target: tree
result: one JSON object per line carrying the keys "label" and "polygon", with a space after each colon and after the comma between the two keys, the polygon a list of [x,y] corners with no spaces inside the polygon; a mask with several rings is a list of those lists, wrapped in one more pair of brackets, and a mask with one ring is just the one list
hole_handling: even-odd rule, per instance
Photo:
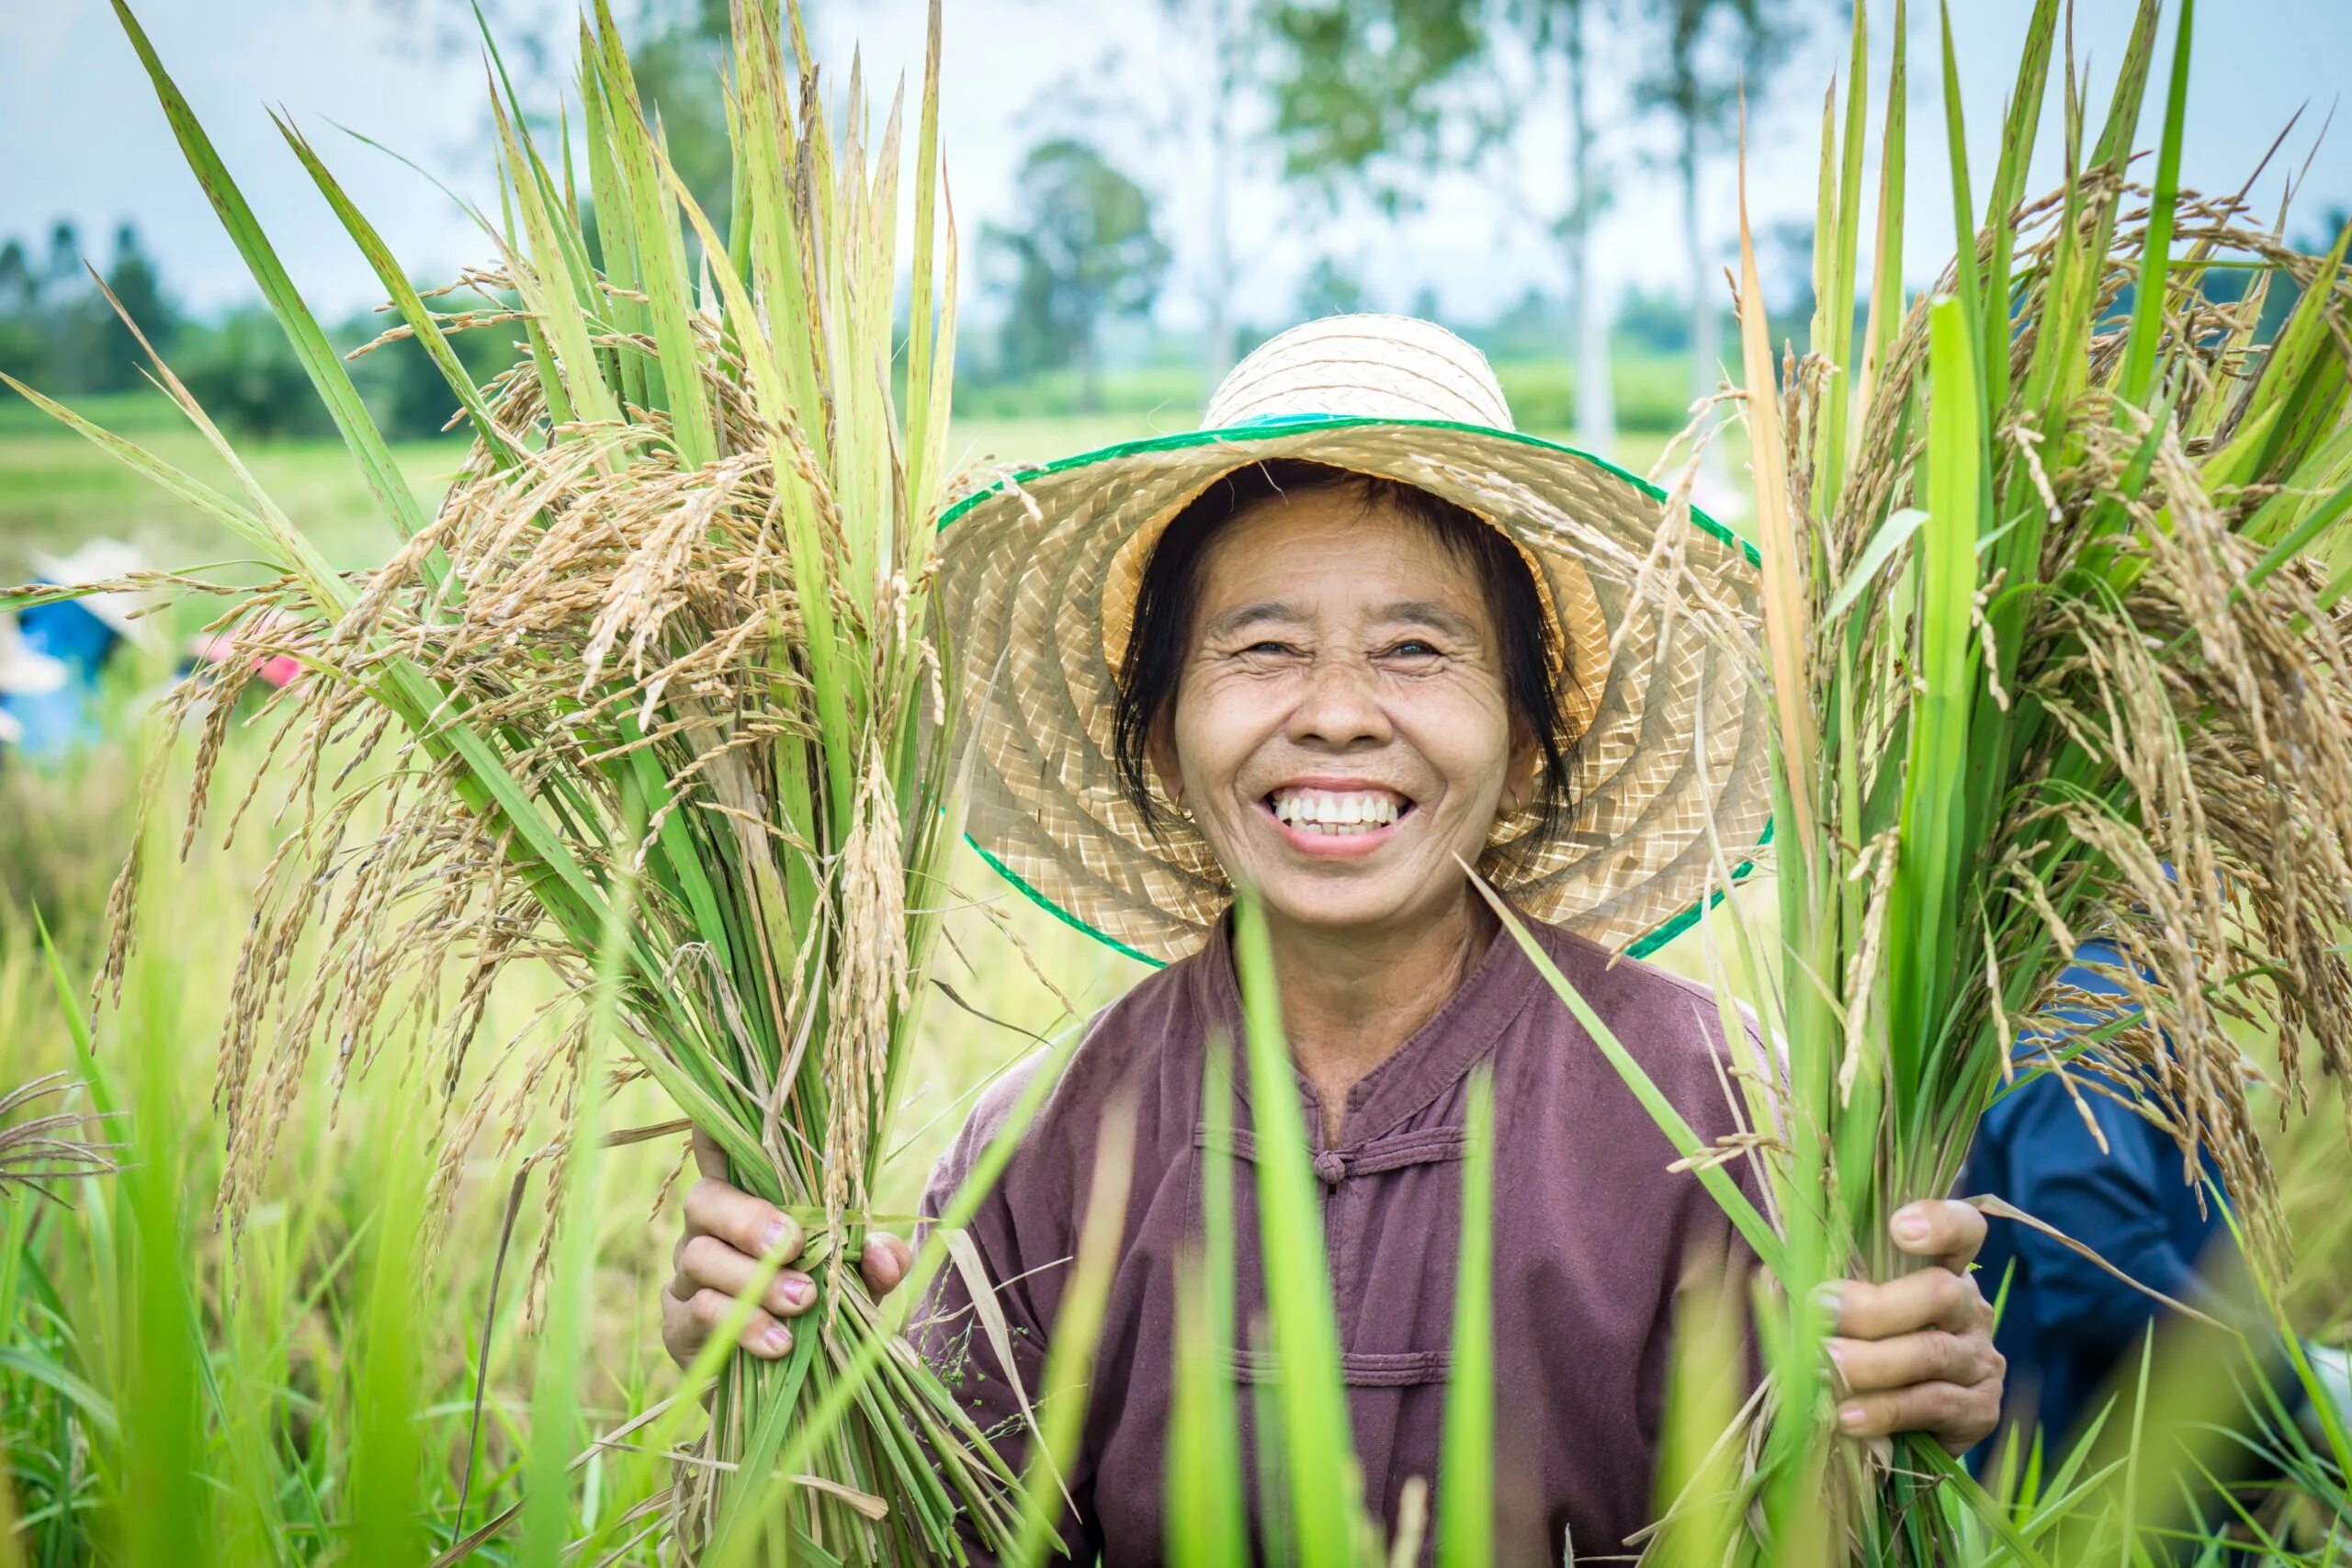
{"label": "tree", "polygon": [[1193,97],[1190,106],[1205,123],[1209,146],[1209,197],[1206,227],[1207,262],[1202,293],[1208,318],[1203,346],[1204,380],[1214,386],[1237,360],[1232,304],[1236,270],[1231,234],[1232,191],[1235,175],[1234,120],[1247,59],[1247,19],[1234,17],[1236,0],[1162,0],[1163,8],[1171,19],[1204,30],[1208,67],[1206,91]]}
{"label": "tree", "polygon": [[1599,0],[1275,0],[1271,30],[1288,47],[1287,71],[1277,78],[1277,134],[1286,149],[1286,173],[1314,181],[1329,196],[1345,181],[1391,214],[1411,200],[1402,176],[1424,172],[1459,155],[1455,143],[1480,147],[1516,130],[1521,93],[1480,90],[1473,78],[1499,37],[1516,34],[1538,65],[1554,71],[1563,87],[1568,140],[1568,193],[1548,229],[1562,247],[1564,324],[1577,364],[1577,423],[1581,443],[1599,451],[1612,446],[1615,435],[1607,313],[1592,280],[1589,242],[1603,199],[1595,166],[1587,65],[1589,25]]}
{"label": "tree", "polygon": [[1099,332],[1106,319],[1147,313],[1154,302],[1170,259],[1170,251],[1154,228],[1151,197],[1091,146],[1070,137],[1056,137],[1035,147],[1023,163],[1017,183],[1017,220],[1012,227],[986,226],[981,243],[988,253],[1010,264],[1009,277],[1000,286],[1010,308],[1002,343],[1009,374],[1075,365],[1080,374],[1081,408],[1091,412],[1100,406]]}
{"label": "tree", "polygon": [[1470,99],[1446,91],[1484,52],[1486,34],[1485,0],[1267,0],[1266,27],[1272,42],[1273,139],[1283,153],[1283,176],[1308,184],[1334,207],[1350,189],[1359,192],[1391,217],[1414,205],[1413,186],[1421,174],[1442,160],[1448,129],[1475,112]]}
{"label": "tree", "polygon": [[1565,250],[1568,309],[1575,327],[1577,366],[1576,412],[1578,440],[1589,449],[1604,453],[1615,446],[1616,416],[1606,307],[1591,279],[1590,252],[1592,225],[1599,213],[1601,193],[1595,189],[1585,32],[1591,0],[1553,0],[1532,7],[1539,15],[1537,51],[1540,57],[1556,36],[1567,98],[1571,195],[1560,225]]}
{"label": "tree", "polygon": [[0,249],[0,371],[28,381],[38,379],[44,367],[43,342],[40,328],[40,281],[32,268],[25,245],[12,237]]}
{"label": "tree", "polygon": [[1297,310],[1304,320],[1329,315],[1356,313],[1365,308],[1365,290],[1358,271],[1333,254],[1318,256],[1310,267],[1301,289]]}
{"label": "tree", "polygon": [[70,289],[79,287],[83,276],[82,248],[76,225],[71,220],[60,220],[52,226],[43,283],[43,288],[62,288]]}
{"label": "tree", "polygon": [[[176,333],[179,316],[163,289],[156,267],[144,252],[134,224],[125,221],[116,231],[112,261],[106,276],[107,285],[124,310],[160,352],[168,353]],[[140,387],[145,356],[130,327],[102,298],[88,298],[83,306],[90,314],[90,359],[86,368],[87,383],[92,390],[117,391]]]}
{"label": "tree", "polygon": [[40,281],[34,275],[26,248],[20,240],[10,238],[0,249],[0,314],[15,314],[29,310],[39,303]]}
{"label": "tree", "polygon": [[287,335],[266,306],[248,303],[188,333],[188,343],[174,367],[194,399],[221,425],[260,438],[329,434],[334,427]]}
{"label": "tree", "polygon": [[1655,54],[1649,70],[1635,83],[1636,102],[1667,112],[1674,121],[1675,140],[1671,158],[1678,179],[1680,223],[1690,268],[1690,311],[1694,399],[1713,393],[1718,381],[1723,301],[1700,215],[1699,186],[1702,160],[1711,142],[1719,141],[1736,115],[1743,83],[1760,84],[1765,67],[1789,37],[1774,21],[1781,0],[1643,0],[1655,24]]}

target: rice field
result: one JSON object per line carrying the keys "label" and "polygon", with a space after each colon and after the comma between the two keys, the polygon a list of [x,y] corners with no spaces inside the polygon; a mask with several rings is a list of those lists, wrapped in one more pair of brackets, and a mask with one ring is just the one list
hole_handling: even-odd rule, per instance
{"label": "rice field", "polygon": [[[194,168],[333,412],[341,446],[235,452],[167,374],[198,434],[85,429],[187,509],[65,436],[0,423],[0,556],[96,533],[229,593],[237,650],[208,688],[169,686],[168,652],[123,672],[105,739],[55,770],[0,773],[0,1085],[36,1084],[0,1134],[0,1563],[1044,1561],[1059,1511],[1055,1459],[1075,1442],[1119,1204],[1114,1159],[1095,1173],[1017,1473],[908,1351],[903,1292],[884,1299],[845,1264],[868,1224],[897,1224],[972,1094],[1136,976],[993,880],[957,841],[959,672],[929,609],[944,499],[973,463],[1022,461],[1146,433],[1113,421],[952,424],[953,227],[934,225],[936,56],[913,130],[912,303],[893,326],[902,141],[854,89],[831,125],[795,18],[766,0],[739,9],[731,128],[739,159],[729,238],[681,197],[606,8],[582,31],[580,91],[592,229],[569,148],[560,179],[520,104],[494,101],[508,217],[493,274],[530,355],[476,385],[445,335],[483,324],[416,294],[294,128],[287,135],[377,268],[405,323],[449,375],[471,439],[389,448],[128,10],[118,6]],[[1679,1338],[1654,1562],[2219,1564],[2225,1527],[2271,1562],[2335,1562],[2344,1547],[2347,1431],[2312,1351],[2342,1343],[2343,890],[2352,883],[2345,245],[2323,263],[2177,185],[2186,66],[2145,187],[2129,171],[2160,6],[2143,5],[2094,147],[2068,63],[2066,189],[2034,206],[2015,134],[1989,183],[1984,241],[1907,312],[1875,311],[1854,335],[1866,209],[1883,285],[1902,276],[1899,164],[1868,199],[1865,8],[1856,8],[1850,94],[1825,128],[1812,354],[1781,360],[1749,252],[1741,319],[1761,606],[1690,594],[1695,632],[1756,671],[1772,724],[1778,874],[1668,950],[1668,961],[1750,1003],[1786,1047],[1737,1065],[1756,1130],[1711,1151],[1646,1097],[1765,1269],[1749,1303],[1769,1381],[1757,1402],[1729,1404],[1746,1358],[1738,1327],[1695,1314]],[[1916,1437],[1885,1450],[1838,1441],[1815,1287],[1854,1271],[1884,1275],[1883,1211],[1948,1185],[1977,1116],[2011,1079],[2072,921],[2119,933],[2141,1018],[2068,1052],[2127,1088],[2144,1068],[2186,1159],[2216,1150],[2316,1434],[2261,1381],[2232,1393],[2244,1347],[2152,1354],[2099,1439],[2049,1463],[2007,1449],[1982,1486]],[[1253,1163],[1269,1247],[1270,1342],[1283,1370],[1260,1412],[1270,1555],[1335,1568],[1388,1561],[1362,1513],[1303,1148],[1270,1136]],[[669,1274],[690,1121],[733,1179],[805,1219],[821,1304],[785,1359],[730,1354],[779,1254],[682,1375],[660,1348],[655,1298]],[[1230,1560],[1244,1512],[1220,1291],[1230,1186],[1214,1178],[1200,1268],[1187,1280],[1171,1478],[1199,1516],[1170,1543],[1187,1564]],[[1398,1525],[1449,1565],[1492,1556],[1478,1505],[1499,1392],[1480,1380],[1489,1326],[1474,1310],[1456,1323],[1437,1518]],[[1246,1019],[1241,1070],[1275,1126],[1291,1088],[1264,930],[1246,897],[1236,923]],[[2278,1477],[2273,1495],[2246,1500],[2198,1483],[2233,1397]],[[2208,296],[2217,251],[2303,290],[2276,338]],[[2038,6],[2025,44],[2012,130],[2033,123],[2058,36],[2056,0]],[[1492,1225],[1467,1225],[1461,1301],[1484,1301]],[[243,689],[264,652],[307,671],[280,698]],[[1750,1157],[1769,1177],[1759,1213],[1723,1177]],[[1465,1160],[1464,1213],[1487,1214],[1484,1143]],[[913,1269],[944,1267],[957,1220],[935,1226]]]}
{"label": "rice field", "polygon": [[[277,844],[287,786],[265,766],[260,724],[232,734],[212,789],[228,800],[259,788],[251,825],[232,845],[199,834],[181,861],[176,820],[195,759],[186,744],[158,760],[150,704],[165,672],[153,665],[122,679],[107,739],[58,769],[0,769],[0,1085],[63,1071],[92,1085],[74,1103],[123,1112],[103,1125],[124,1173],[62,1189],[60,1203],[15,1193],[0,1202],[9,1234],[0,1271],[0,1414],[17,1516],[15,1562],[178,1562],[165,1542],[111,1537],[157,1475],[108,1473],[84,1425],[127,1430],[124,1447],[220,1486],[173,1494],[181,1518],[203,1520],[215,1561],[377,1560],[352,1510],[368,1467],[422,1461],[401,1500],[438,1551],[494,1517],[518,1495],[546,1323],[527,1267],[547,1243],[543,1150],[560,1126],[552,1107],[469,1142],[447,1225],[426,1252],[386,1239],[418,1218],[397,1197],[417,1177],[401,1131],[429,1086],[398,1064],[341,1082],[319,1063],[279,1127],[268,1174],[232,1237],[216,1210],[227,1131],[213,1105],[216,1053],[255,884]],[[1116,997],[1143,969],[1041,912],[966,854],[935,973],[958,1000],[927,1007],[876,1209],[907,1211],[976,1090],[1035,1043]],[[679,1227],[683,1141],[673,1136],[613,1149],[595,1228],[578,1418],[582,1441],[660,1404],[678,1380],[660,1344],[657,1303]],[[218,534],[70,434],[17,430],[0,436],[0,560],[94,534],[133,538],[159,563],[219,560]],[[259,447],[252,465],[334,558],[357,565],[381,554],[366,490],[340,446]],[[86,999],[103,953],[106,891],[137,828],[141,774],[153,765],[165,781],[150,819],[145,942],[82,1055]],[[1009,459],[1043,457],[1141,434],[1114,423],[1059,421],[957,424],[956,446]],[[515,974],[491,998],[484,1040],[526,1036],[555,987]],[[584,1533],[638,1501],[602,1453],[585,1461],[571,1527]],[[462,445],[402,447],[401,466],[429,496],[458,465]],[[649,1084],[621,1089],[610,1112],[616,1126],[655,1125],[672,1114]],[[141,441],[200,474],[210,457],[195,436],[159,430]],[[142,1313],[184,1325],[186,1335],[128,1358]],[[1661,956],[1698,973],[1696,948],[1686,941]],[[408,1298],[390,1320],[386,1269]],[[501,1236],[511,1201],[517,1217],[501,1265]]]}

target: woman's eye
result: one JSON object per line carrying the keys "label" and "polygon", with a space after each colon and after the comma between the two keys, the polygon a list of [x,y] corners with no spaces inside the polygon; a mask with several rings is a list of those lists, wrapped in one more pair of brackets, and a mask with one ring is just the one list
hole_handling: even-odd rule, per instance
{"label": "woman's eye", "polygon": [[1241,650],[1243,654],[1250,656],[1288,656],[1297,651],[1294,645],[1273,640],[1263,640],[1248,646]]}
{"label": "woman's eye", "polygon": [[1407,639],[1392,646],[1387,651],[1387,657],[1408,660],[1419,660],[1438,657],[1441,651],[1431,643],[1419,639]]}

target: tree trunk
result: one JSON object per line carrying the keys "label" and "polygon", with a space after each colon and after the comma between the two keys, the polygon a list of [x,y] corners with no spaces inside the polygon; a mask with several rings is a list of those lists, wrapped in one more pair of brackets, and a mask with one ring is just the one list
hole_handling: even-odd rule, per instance
{"label": "tree trunk", "polygon": [[1583,0],[1572,0],[1565,31],[1573,205],[1566,231],[1569,321],[1576,345],[1576,429],[1579,446],[1599,456],[1609,457],[1614,450],[1616,434],[1609,326],[1605,308],[1591,273],[1591,231],[1597,205],[1591,186],[1590,127],[1584,28],[1587,6]]}
{"label": "tree trunk", "polygon": [[1679,169],[1683,238],[1690,256],[1691,281],[1690,336],[1693,359],[1692,398],[1712,396],[1720,379],[1720,303],[1716,295],[1701,226],[1699,201],[1699,124],[1694,105],[1682,113]]}
{"label": "tree trunk", "polygon": [[1079,341],[1079,369],[1080,373],[1079,409],[1081,413],[1092,414],[1100,412],[1098,332],[1091,319]]}
{"label": "tree trunk", "polygon": [[1231,127],[1235,84],[1230,0],[1212,0],[1209,21],[1213,80],[1211,96],[1211,181],[1208,229],[1209,262],[1205,290],[1208,321],[1204,347],[1204,392],[1220,381],[1234,362],[1233,327],[1230,317],[1233,268],[1230,227],[1232,174]]}
{"label": "tree trunk", "polygon": [[[1710,263],[1701,225],[1698,186],[1700,172],[1700,127],[1696,102],[1689,101],[1682,115],[1679,168],[1682,225],[1691,269],[1690,336],[1693,359],[1691,389],[1694,400],[1714,395],[1721,380],[1721,283]],[[1738,516],[1746,508],[1746,500],[1734,484],[1721,438],[1707,439],[1720,423],[1718,411],[1711,414],[1702,431],[1700,466],[1692,498],[1718,520]]]}

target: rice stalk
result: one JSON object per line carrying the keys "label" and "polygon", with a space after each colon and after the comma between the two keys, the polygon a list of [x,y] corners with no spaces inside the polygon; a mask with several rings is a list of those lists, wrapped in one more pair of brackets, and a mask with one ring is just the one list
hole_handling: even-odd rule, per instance
{"label": "rice stalk", "polygon": [[[286,140],[385,283],[390,309],[443,371],[476,441],[437,511],[413,495],[232,177],[126,6],[116,6],[199,180],[295,344],[392,530],[392,553],[371,571],[335,573],[156,356],[152,373],[228,464],[237,493],[216,491],[28,389],[26,396],[236,532],[272,572],[224,612],[233,671],[267,648],[306,671],[271,704],[274,774],[291,786],[221,1036],[216,1100],[229,1134],[222,1203],[233,1229],[254,1197],[313,1049],[328,1050],[336,1091],[391,1046],[434,1088],[419,1109],[438,1159],[424,1223],[437,1224],[477,1132],[516,1145],[531,1105],[594,1103],[580,1026],[502,1043],[481,1039],[487,998],[512,964],[552,969],[583,1018],[602,953],[627,1074],[650,1077],[726,1151],[735,1183],[805,1218],[823,1297],[793,1357],[774,1367],[731,1357],[720,1373],[707,1443],[671,1499],[676,1529],[722,1560],[761,1539],[862,1562],[952,1556],[957,1522],[995,1544],[1015,1516],[1007,1472],[845,1266],[860,1249],[959,831],[956,730],[929,594],[952,355],[956,239],[936,166],[937,6],[916,136],[915,321],[903,345],[893,324],[902,100],[876,141],[857,76],[835,122],[797,20],[770,0],[736,0],[726,90],[738,173],[724,236],[678,181],[605,0],[582,23],[578,75],[589,198],[550,164],[490,46],[502,221],[481,225],[492,260],[466,275],[489,310],[436,314],[296,127]],[[198,831],[235,693],[178,694],[170,717],[201,731],[187,840]],[[454,331],[519,330],[523,360],[477,386],[447,344]],[[106,982],[119,992],[136,927],[137,864],[117,882]],[[807,1458],[773,1507],[746,1506],[787,1434]],[[480,1050],[501,1052],[507,1098],[468,1100]],[[565,1147],[551,1168],[559,1203],[579,1181],[580,1149]]]}
{"label": "rice stalk", "polygon": [[[1777,1224],[1759,1253],[1779,1288],[1757,1317],[1770,1388],[1749,1414],[1736,1562],[1939,1563],[1985,1549],[2040,1562],[2053,1515],[2011,1516],[1923,1439],[1874,1450],[1836,1438],[1815,1285],[1908,1268],[1885,1234],[1899,1204],[1950,1193],[1983,1111],[2014,1084],[2041,1075],[2141,1107],[2176,1139],[2187,1181],[2213,1159],[2258,1268],[2278,1278],[2291,1248],[2247,1090],[2257,1073],[2233,1031],[2277,1039],[2277,1081],[2290,1105],[2352,1071],[2352,616],[2340,568],[2352,503],[2352,286],[2342,237],[2324,257],[2296,254],[2248,201],[2181,185],[2193,5],[2181,0],[2154,158],[2131,155],[2161,27],[2159,0],[2140,6],[2102,120],[2066,56],[2062,187],[2036,200],[2023,187],[2060,34],[2058,0],[2040,0],[2029,25],[1996,165],[1980,211],[1964,153],[1964,104],[1948,24],[1942,51],[1954,212],[1971,242],[1906,310],[1895,297],[1905,208],[1903,56],[1886,111],[1869,329],[1854,343],[1868,7],[1857,6],[1847,112],[1826,114],[1813,344],[1775,356],[1745,221],[1737,302],[1766,589],[1759,625],[1699,602],[1689,625],[1739,654],[1775,715],[1777,939],[1754,934],[1725,907],[1757,1010],[1786,1061],[1750,1084],[1753,1125],[1781,1131],[1719,1152],[1760,1159]],[[2081,999],[2058,982],[2081,941],[2112,941],[2135,1018],[2088,1035],[2065,1021]],[[2257,326],[2274,290],[2297,300],[2267,342]],[[1755,1213],[1725,1204],[1753,1240]]]}
{"label": "rice stalk", "polygon": [[66,1110],[30,1115],[17,1115],[51,1095],[74,1099],[82,1087],[62,1069],[28,1080],[0,1098],[0,1200],[26,1193],[54,1197],[47,1183],[109,1174],[120,1169],[109,1145],[92,1141],[85,1132],[106,1120],[100,1112]]}

